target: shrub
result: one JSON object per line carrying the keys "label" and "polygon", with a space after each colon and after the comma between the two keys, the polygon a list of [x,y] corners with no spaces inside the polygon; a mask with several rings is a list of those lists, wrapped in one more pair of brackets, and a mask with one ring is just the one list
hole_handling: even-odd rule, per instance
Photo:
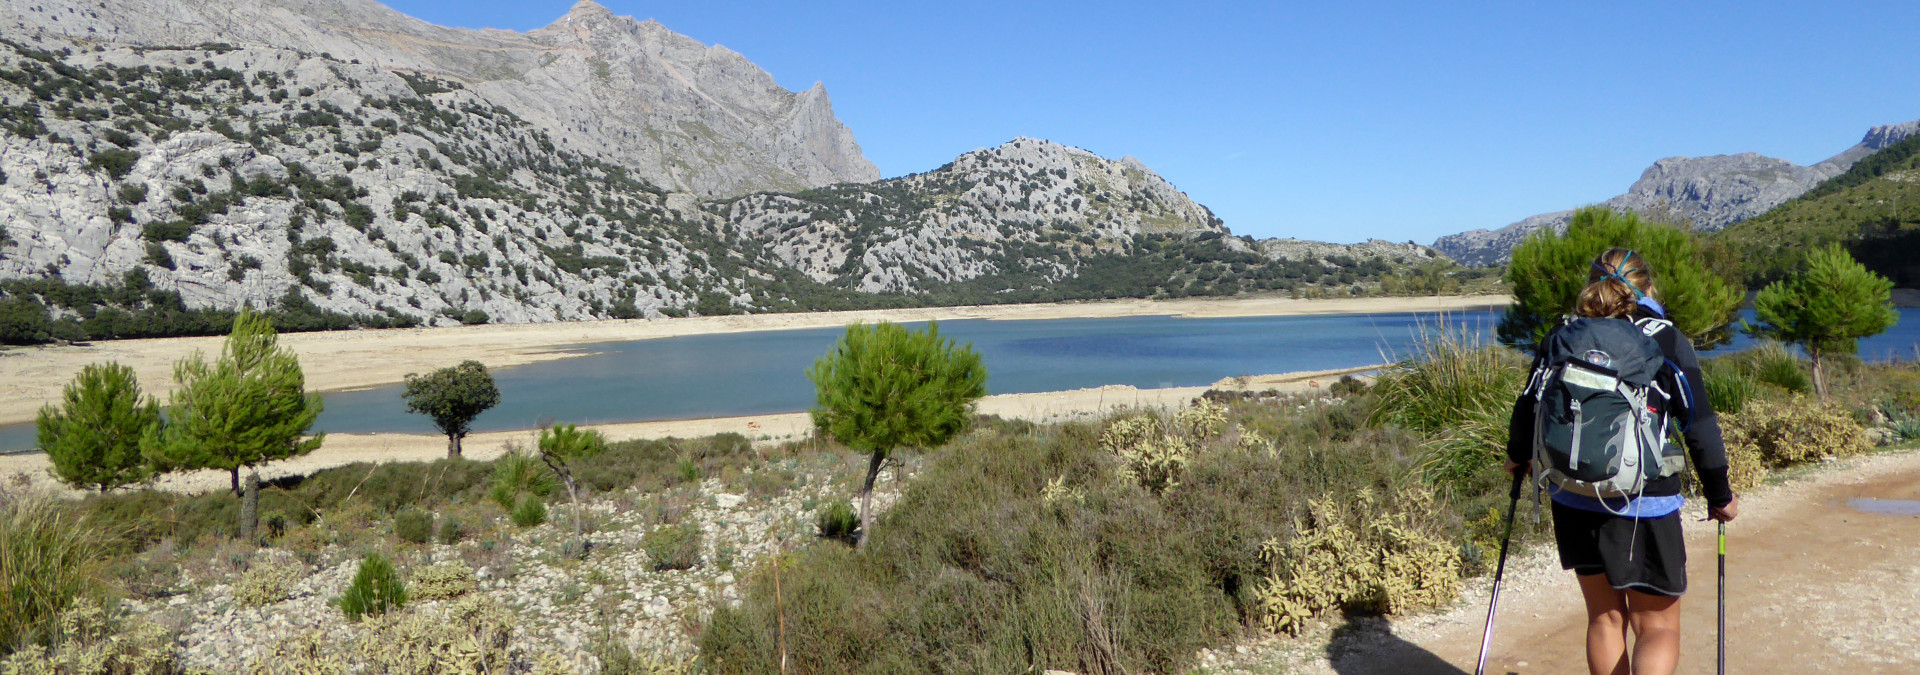
{"label": "shrub", "polygon": [[547,519],[547,508],[542,499],[536,495],[525,495],[511,512],[510,517],[512,522],[516,525],[523,528],[530,528],[545,523]]}
{"label": "shrub", "polygon": [[837,540],[852,544],[859,525],[859,520],[850,503],[845,500],[835,500],[819,510],[817,518],[818,535],[823,538]]}
{"label": "shrub", "polygon": [[455,545],[464,538],[465,531],[460,522],[450,517],[444,517],[438,530],[437,541],[443,545]]}
{"label": "shrub", "polygon": [[1741,413],[1724,417],[1722,425],[1727,445],[1750,450],[1768,468],[1781,468],[1864,451],[1873,447],[1866,431],[1844,408],[1837,405],[1814,402],[1801,396],[1787,401],[1757,400],[1749,403]]}
{"label": "shrub", "polygon": [[111,148],[91,154],[88,158],[89,167],[103,171],[116,181],[128,174],[141,156],[139,152],[118,148]]}
{"label": "shrub", "polygon": [[132,368],[118,363],[88,365],[64,388],[61,406],[43,405],[36,419],[38,447],[45,452],[52,466],[51,473],[65,484],[82,489],[96,489],[103,492],[147,479],[152,473],[140,448],[141,439],[161,423],[158,404],[151,396],[143,396]]}
{"label": "shrub", "polygon": [[399,512],[394,519],[394,531],[397,537],[403,541],[416,544],[424,544],[430,540],[433,532],[433,516],[427,512],[412,508],[408,508]]}
{"label": "shrub", "polygon": [[[1271,631],[1298,634],[1312,618],[1332,608],[1351,608],[1391,614],[1438,606],[1451,600],[1458,591],[1458,559],[1453,546],[1411,528],[1405,517],[1377,502],[1370,492],[1363,492],[1358,503],[1348,507],[1329,499],[1312,502],[1306,529],[1288,541],[1271,540],[1262,545],[1261,559],[1271,567],[1271,573],[1255,590],[1261,611],[1260,624]],[[1396,496],[1393,501],[1416,511],[1431,503],[1431,497],[1418,490]]]}
{"label": "shrub", "polygon": [[697,564],[703,541],[703,534],[698,526],[692,523],[657,527],[642,537],[641,547],[653,562],[653,567],[657,571],[690,569]]}
{"label": "shrub", "polygon": [[414,599],[431,601],[457,598],[475,589],[473,571],[464,565],[457,562],[451,562],[420,569],[414,573],[410,587],[410,594]]}
{"label": "shrub", "polygon": [[412,612],[396,618],[369,622],[368,628],[349,646],[335,647],[327,635],[318,632],[301,635],[275,645],[267,657],[256,660],[250,672],[254,675],[343,675],[351,671],[385,675],[481,675],[489,673],[529,673],[533,675],[557,675],[571,671],[550,654],[534,653],[513,646],[514,614],[482,595],[465,597],[444,610]]}
{"label": "shrub", "polygon": [[382,615],[405,606],[408,599],[407,591],[394,568],[383,556],[376,553],[365,556],[352,581],[344,593],[333,602],[351,622],[358,622],[364,617]]}
{"label": "shrub", "polygon": [[177,661],[176,644],[163,625],[154,621],[123,621],[91,599],[80,599],[60,614],[51,647],[30,646],[14,653],[0,663],[0,672],[23,674],[74,675],[95,673],[161,675],[183,672]]}
{"label": "shrub", "polygon": [[262,556],[254,561],[234,585],[232,591],[235,602],[242,607],[262,607],[280,602],[288,598],[292,588],[305,576],[305,567],[289,559],[277,557],[269,558]]}
{"label": "shrub", "polygon": [[96,533],[95,522],[77,516],[64,504],[48,496],[31,495],[0,502],[0,587],[6,590],[0,594],[0,646],[10,646],[46,638],[59,618],[95,584],[97,570],[106,558],[107,550]]}
{"label": "shrub", "polygon": [[1121,419],[1111,424],[1101,437],[1101,446],[1121,459],[1121,475],[1158,494],[1177,485],[1190,459],[1193,448],[1187,440],[1165,432],[1159,418],[1150,415]]}

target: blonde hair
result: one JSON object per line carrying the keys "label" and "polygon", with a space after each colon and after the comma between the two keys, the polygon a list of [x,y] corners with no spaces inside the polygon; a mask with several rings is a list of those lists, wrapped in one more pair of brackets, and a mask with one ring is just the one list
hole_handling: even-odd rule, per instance
{"label": "blonde hair", "polygon": [[1576,316],[1598,318],[1617,318],[1629,315],[1641,297],[1652,297],[1655,293],[1652,270],[1646,259],[1630,249],[1614,248],[1603,253],[1593,261],[1589,271],[1589,282],[1579,295],[1575,307]]}

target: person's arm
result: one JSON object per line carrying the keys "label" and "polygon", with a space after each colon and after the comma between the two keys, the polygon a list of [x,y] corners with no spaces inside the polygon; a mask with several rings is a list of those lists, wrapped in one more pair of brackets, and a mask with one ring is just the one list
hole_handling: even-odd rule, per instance
{"label": "person's arm", "polygon": [[1670,329],[1660,333],[1660,340],[1684,377],[1692,419],[1682,429],[1689,454],[1710,509],[1722,509],[1734,500],[1728,477],[1728,461],[1716,412],[1705,395],[1705,379],[1690,341],[1677,330]]}
{"label": "person's arm", "polygon": [[1532,441],[1535,434],[1536,414],[1536,404],[1533,387],[1539,384],[1533,381],[1539,365],[1539,359],[1537,355],[1527,371],[1529,380],[1514,403],[1509,428],[1509,435],[1506,451],[1508,461],[1507,468],[1511,473],[1522,469],[1531,461],[1533,453]]}

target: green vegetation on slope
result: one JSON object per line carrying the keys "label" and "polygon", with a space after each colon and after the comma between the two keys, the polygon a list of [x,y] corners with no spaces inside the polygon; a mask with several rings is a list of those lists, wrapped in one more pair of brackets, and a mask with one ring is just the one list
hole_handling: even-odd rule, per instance
{"label": "green vegetation on slope", "polygon": [[1807,253],[1833,242],[1845,245],[1862,264],[1894,281],[1898,287],[1920,287],[1920,136],[1911,136],[1856,163],[1850,170],[1763,214],[1731,226],[1712,236],[1730,245],[1744,263],[1749,287],[1758,288],[1780,279],[1799,266]]}

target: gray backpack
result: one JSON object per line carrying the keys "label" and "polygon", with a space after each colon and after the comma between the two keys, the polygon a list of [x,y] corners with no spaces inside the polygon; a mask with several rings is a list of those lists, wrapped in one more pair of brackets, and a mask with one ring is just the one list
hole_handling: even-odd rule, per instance
{"label": "gray backpack", "polygon": [[[1677,474],[1685,467],[1684,453],[1667,439],[1675,402],[1662,384],[1670,365],[1653,335],[1672,326],[1669,322],[1656,319],[1629,320],[1575,317],[1549,336],[1529,385],[1536,404],[1533,470],[1536,475],[1566,491],[1599,498],[1606,505],[1609,498],[1636,498],[1651,480]],[[1673,387],[1680,396],[1686,397],[1684,386]],[[1629,504],[1622,504],[1618,513],[1624,513]]]}

